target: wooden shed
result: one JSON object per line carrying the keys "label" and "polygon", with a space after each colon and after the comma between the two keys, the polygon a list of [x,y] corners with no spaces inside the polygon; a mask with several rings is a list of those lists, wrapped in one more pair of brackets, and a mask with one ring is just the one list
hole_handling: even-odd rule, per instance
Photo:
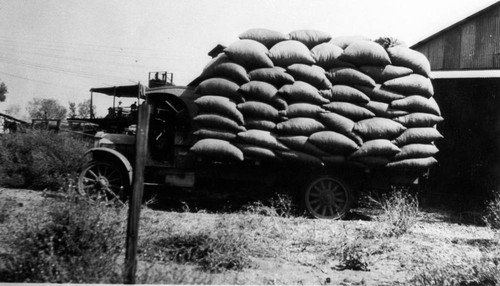
{"label": "wooden shed", "polygon": [[435,145],[441,150],[438,156],[439,166],[431,171],[429,189],[435,194],[444,195],[448,201],[457,201],[476,204],[481,203],[495,190],[500,190],[500,1],[476,13],[419,42],[411,47],[427,56],[431,64],[435,98],[440,106],[445,121],[438,125],[438,130],[446,137]]}

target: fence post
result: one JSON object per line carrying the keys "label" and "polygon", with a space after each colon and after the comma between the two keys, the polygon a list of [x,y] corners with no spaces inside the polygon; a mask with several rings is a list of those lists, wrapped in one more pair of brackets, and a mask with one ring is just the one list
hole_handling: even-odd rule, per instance
{"label": "fence post", "polygon": [[135,284],[135,280],[137,264],[137,258],[136,260],[139,229],[140,210],[143,196],[144,170],[146,160],[148,145],[149,120],[152,107],[145,102],[138,108],[138,120],[136,134],[136,157],[133,173],[133,186],[129,209],[127,229],[124,282],[126,284]]}

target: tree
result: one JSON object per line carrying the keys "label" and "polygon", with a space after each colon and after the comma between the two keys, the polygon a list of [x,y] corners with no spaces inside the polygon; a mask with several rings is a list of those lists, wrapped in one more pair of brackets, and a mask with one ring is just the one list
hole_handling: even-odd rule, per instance
{"label": "tree", "polygon": [[[90,118],[90,109],[91,101],[92,100],[88,99],[84,101],[79,103],[78,105],[77,112],[79,118]],[[96,107],[97,106],[93,105],[92,104],[92,108],[94,111],[95,113]]]}
{"label": "tree", "polygon": [[20,105],[16,104],[11,104],[5,109],[4,113],[6,114],[14,117],[18,117],[20,115],[21,109]]}
{"label": "tree", "polygon": [[68,103],[69,105],[69,112],[68,117],[71,118],[75,118],[76,116],[76,103],[74,102],[70,102]]}
{"label": "tree", "polygon": [[5,101],[6,97],[6,95],[8,92],[7,86],[6,86],[4,82],[1,82],[0,85],[0,102],[1,102]]}
{"label": "tree", "polygon": [[28,103],[27,110],[31,118],[36,119],[63,119],[66,117],[67,109],[63,106],[55,99],[49,99],[35,98]]}

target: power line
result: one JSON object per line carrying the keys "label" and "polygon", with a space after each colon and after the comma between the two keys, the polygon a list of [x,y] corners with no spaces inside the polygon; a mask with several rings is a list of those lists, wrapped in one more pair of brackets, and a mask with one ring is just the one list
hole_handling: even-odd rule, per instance
{"label": "power line", "polygon": [[44,64],[39,63],[15,59],[11,59],[0,56],[0,62],[16,66],[24,66],[29,68],[68,75],[88,78],[95,79],[99,79],[106,78],[111,79],[113,78],[119,80],[128,80],[128,78],[123,77],[119,76],[98,74],[94,72],[75,71],[70,69],[62,68],[57,66]]}
{"label": "power line", "polygon": [[45,84],[56,86],[69,89],[81,91],[81,90],[74,87],[63,85],[53,83],[39,80],[27,78],[22,76],[16,75],[9,73],[5,73],[7,72],[0,71],[0,73],[13,77],[22,79],[26,80],[40,83]]}
{"label": "power line", "polygon": [[[56,50],[61,51],[72,51],[78,53],[87,53],[91,52],[98,53],[104,53],[109,56],[134,58],[139,57],[157,59],[165,59],[193,57],[206,57],[206,55],[198,55],[179,53],[175,53],[171,51],[163,50],[143,49],[143,51],[139,48],[97,48],[87,45],[64,43],[65,45],[55,44],[59,42],[48,43],[33,41],[20,41],[16,39],[9,39],[5,40],[5,37],[0,36],[0,39],[4,38],[0,43],[1,45],[9,47],[16,47],[20,46],[54,51]],[[137,51],[127,51],[129,50],[139,50]],[[151,52],[144,52],[149,51]]]}

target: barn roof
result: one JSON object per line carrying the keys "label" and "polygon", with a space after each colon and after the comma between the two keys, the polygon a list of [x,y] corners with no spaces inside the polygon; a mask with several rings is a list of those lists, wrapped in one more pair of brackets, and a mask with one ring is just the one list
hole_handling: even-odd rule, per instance
{"label": "barn roof", "polygon": [[474,18],[478,17],[500,5],[500,1],[498,1],[475,13],[453,24],[422,40],[411,46],[412,49],[416,49],[420,46],[426,43],[435,38],[440,36],[453,29],[473,19]]}

